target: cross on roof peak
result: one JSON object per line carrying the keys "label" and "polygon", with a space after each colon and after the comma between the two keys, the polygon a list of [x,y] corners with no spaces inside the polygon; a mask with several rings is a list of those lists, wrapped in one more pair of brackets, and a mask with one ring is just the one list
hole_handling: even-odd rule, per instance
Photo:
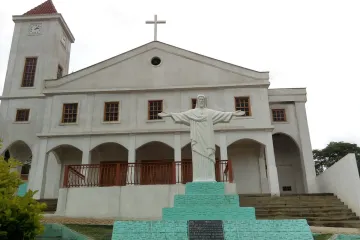
{"label": "cross on roof peak", "polygon": [[155,13],[154,18],[155,19],[151,21],[147,21],[144,23],[149,24],[154,24],[154,41],[157,41],[157,24],[164,24],[167,22],[164,20],[157,20],[157,16]]}

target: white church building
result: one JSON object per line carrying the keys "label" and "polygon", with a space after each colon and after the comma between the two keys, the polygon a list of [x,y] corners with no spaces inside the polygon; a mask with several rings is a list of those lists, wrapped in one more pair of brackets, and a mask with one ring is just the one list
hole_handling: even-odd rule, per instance
{"label": "white church building", "polygon": [[15,23],[0,110],[1,116],[0,128],[3,145],[1,152],[24,162],[31,160],[30,172],[22,171],[24,177],[28,178],[28,189],[37,190],[36,199],[58,199],[58,214],[73,216],[97,215],[92,208],[99,203],[104,203],[96,209],[98,216],[122,216],[145,219],[158,214],[158,209],[172,204],[174,194],[184,192],[184,183],[192,181],[190,135],[188,126],[176,124],[170,119],[161,119],[157,114],[162,111],[169,112],[179,112],[194,108],[197,94],[205,94],[209,108],[224,111],[243,110],[245,115],[234,119],[229,123],[215,125],[216,159],[216,180],[226,182],[228,192],[243,194],[256,194],[269,193],[273,195],[317,192],[315,171],[305,105],[307,100],[305,88],[269,89],[269,72],[259,72],[215,59],[157,41],[150,42],[109,59],[69,74],[69,65],[71,45],[76,40],[61,14],[57,12],[51,0],[49,0],[24,14],[12,16]]}

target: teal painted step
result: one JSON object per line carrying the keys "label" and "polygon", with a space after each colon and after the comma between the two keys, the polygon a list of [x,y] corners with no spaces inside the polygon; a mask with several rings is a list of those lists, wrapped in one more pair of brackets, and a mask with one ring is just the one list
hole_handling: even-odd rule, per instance
{"label": "teal painted step", "polygon": [[59,239],[76,240],[85,240],[89,239],[88,237],[84,235],[74,231],[71,229],[63,225],[59,224],[44,224],[44,232],[40,235],[35,238],[39,240],[55,239]]}
{"label": "teal painted step", "polygon": [[237,195],[175,195],[174,200],[174,207],[184,207],[205,206],[211,206],[216,208],[219,207],[239,207],[239,196]]}
{"label": "teal painted step", "polygon": [[197,207],[190,207],[182,208],[178,207],[170,208],[163,208],[162,213],[162,219],[165,220],[255,220],[255,208],[251,207],[242,207],[244,208],[236,207],[204,207],[201,206]]}
{"label": "teal painted step", "polygon": [[[306,220],[250,220],[246,221],[223,221],[225,240],[237,240],[239,239],[246,240],[313,240],[313,236],[307,223]],[[167,239],[176,240],[188,240],[188,236],[187,221],[118,221],[114,223],[112,240],[163,240]]]}
{"label": "teal painted step", "polygon": [[224,195],[225,193],[225,184],[222,182],[189,182],[191,183],[187,183],[185,187],[185,194],[188,195]]}
{"label": "teal painted step", "polygon": [[360,239],[360,235],[338,235],[336,239],[337,240],[358,240]]}
{"label": "teal painted step", "polygon": [[24,182],[26,183],[21,184],[18,189],[17,195],[21,197],[25,195],[27,191],[28,183],[29,182]]}

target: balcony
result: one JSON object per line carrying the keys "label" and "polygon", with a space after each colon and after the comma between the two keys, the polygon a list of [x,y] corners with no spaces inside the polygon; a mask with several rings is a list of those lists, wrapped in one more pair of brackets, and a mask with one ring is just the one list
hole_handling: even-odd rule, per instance
{"label": "balcony", "polygon": [[[137,185],[151,185],[184,184],[192,181],[192,164],[191,160],[185,160],[178,162],[161,160],[159,161],[148,161],[140,163],[123,163],[119,162],[111,163],[89,164],[83,165],[66,165],[64,175],[64,188],[81,187],[105,187],[114,186]],[[221,160],[215,162],[216,181],[221,182],[233,182],[233,174],[231,160]]]}

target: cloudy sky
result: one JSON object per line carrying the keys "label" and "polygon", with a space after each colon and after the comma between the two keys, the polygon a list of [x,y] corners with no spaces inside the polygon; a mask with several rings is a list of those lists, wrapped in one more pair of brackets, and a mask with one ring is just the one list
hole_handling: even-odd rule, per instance
{"label": "cloudy sky", "polygon": [[[144,44],[153,40],[153,27],[145,24],[145,20],[152,20],[154,14],[158,14],[158,19],[167,21],[166,25],[160,25],[158,29],[158,40],[173,45],[215,58],[258,71],[270,71],[271,88],[288,87],[306,87],[308,94],[307,111],[313,148],[321,148],[331,141],[348,141],[360,144],[360,99],[359,95],[360,77],[360,2],[356,0],[303,0],[299,1],[279,0],[220,1],[210,0],[184,0],[180,1],[140,0],[123,1],[115,0],[53,0],[58,11],[62,14],[76,38],[72,48],[70,72],[75,71]],[[7,2],[0,10],[0,89],[2,93],[14,24],[11,15],[20,15],[46,0],[1,0]]]}

